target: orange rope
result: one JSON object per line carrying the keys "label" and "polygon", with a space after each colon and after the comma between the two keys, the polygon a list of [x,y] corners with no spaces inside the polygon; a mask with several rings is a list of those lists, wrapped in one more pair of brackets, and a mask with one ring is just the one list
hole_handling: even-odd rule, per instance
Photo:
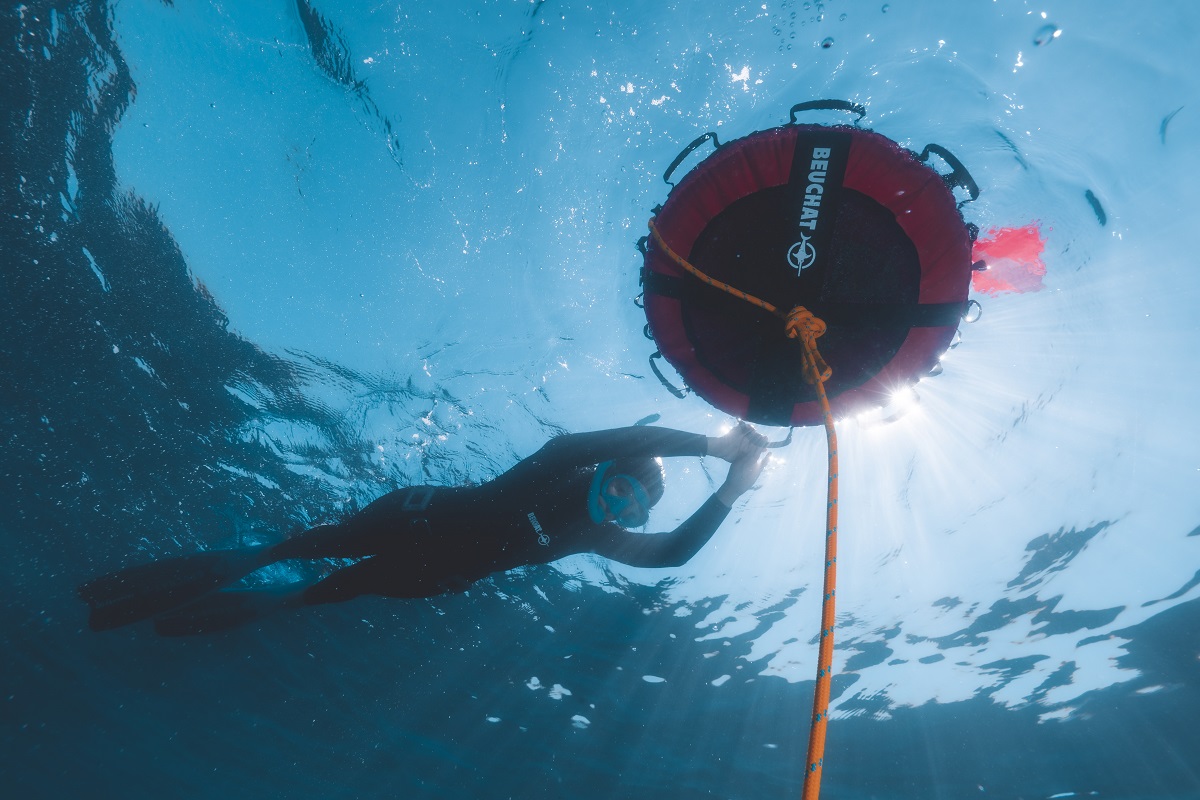
{"label": "orange rope", "polygon": [[824,383],[832,372],[816,348],[816,339],[826,331],[826,324],[800,305],[785,314],[770,303],[708,276],[677,254],[664,240],[651,218],[649,228],[655,242],[673,262],[689,273],[708,284],[759,307],[783,319],[789,338],[800,338],[803,345],[803,369],[806,380],[814,385],[823,415],[828,451],[828,480],[825,559],[821,628],[818,655],[816,685],[804,783],[802,794],[803,800],[817,800],[819,795],[827,728],[831,682],[835,619],[838,483],[838,465],[836,431]]}
{"label": "orange rope", "polygon": [[[836,434],[833,418],[823,383],[829,373],[814,382],[821,406],[827,438],[828,460],[828,475],[825,560],[821,629],[818,657],[816,685],[813,708],[813,725],[810,735],[807,759],[807,768],[802,796],[804,800],[817,800],[819,794],[826,734],[831,683],[835,620],[838,496],[838,459]],[[806,345],[806,353],[809,359],[819,359],[815,346],[810,347]]]}

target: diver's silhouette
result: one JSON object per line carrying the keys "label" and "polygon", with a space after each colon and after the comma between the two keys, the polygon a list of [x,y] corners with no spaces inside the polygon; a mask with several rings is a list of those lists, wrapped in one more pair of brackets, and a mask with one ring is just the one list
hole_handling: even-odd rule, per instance
{"label": "diver's silhouette", "polygon": [[[132,567],[100,577],[80,587],[79,594],[91,607],[89,626],[100,631],[157,616],[155,628],[168,636],[231,628],[273,609],[341,601],[367,593],[402,598],[427,597],[462,589],[492,573],[588,551],[636,567],[669,567],[684,564],[710,539],[737,498],[752,486],[765,464],[766,439],[744,423],[720,438],[661,428],[640,427],[558,436],[495,480],[472,487],[411,487],[387,493],[341,523],[315,527],[278,544],[203,552]],[[687,520],[670,533],[646,534],[629,530],[643,527],[665,488],[658,456],[717,456],[731,463],[725,483]],[[225,589],[257,569],[284,559],[359,558],[314,584],[252,589]]]}

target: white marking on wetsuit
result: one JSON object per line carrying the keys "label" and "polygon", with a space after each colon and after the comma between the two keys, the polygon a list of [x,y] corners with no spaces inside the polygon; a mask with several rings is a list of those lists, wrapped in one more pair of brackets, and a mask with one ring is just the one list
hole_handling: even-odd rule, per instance
{"label": "white marking on wetsuit", "polygon": [[533,512],[529,512],[527,516],[534,530],[538,536],[538,543],[543,546],[548,546],[550,542],[550,537],[543,531],[542,527]]}

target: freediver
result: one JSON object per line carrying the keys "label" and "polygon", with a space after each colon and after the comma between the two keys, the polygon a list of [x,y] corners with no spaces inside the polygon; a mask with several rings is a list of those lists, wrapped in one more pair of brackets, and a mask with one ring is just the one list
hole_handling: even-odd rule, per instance
{"label": "freediver", "polygon": [[[105,630],[151,618],[161,635],[185,635],[231,628],[276,609],[345,601],[366,593],[401,598],[422,598],[465,589],[487,575],[525,565],[548,563],[572,554],[592,553],[635,567],[663,568],[683,565],[708,542],[740,496],[752,487],[766,463],[766,438],[744,423],[716,438],[658,427],[634,427],[559,436],[494,480],[474,487],[408,487],[385,494],[340,523],[317,526],[278,544],[202,552],[136,566],[105,575],[79,587],[79,595],[91,608],[89,623],[93,630]],[[664,495],[664,477],[659,457],[708,456],[730,463],[726,481],[684,522],[669,533],[648,534],[633,531],[647,524],[650,510]],[[330,558],[361,559],[315,582],[278,588],[226,588],[255,571],[280,560]]]}

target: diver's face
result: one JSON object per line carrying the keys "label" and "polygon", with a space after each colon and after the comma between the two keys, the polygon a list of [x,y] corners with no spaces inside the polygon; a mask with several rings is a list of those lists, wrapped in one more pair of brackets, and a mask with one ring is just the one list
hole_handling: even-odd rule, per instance
{"label": "diver's face", "polygon": [[621,474],[606,480],[600,494],[600,501],[605,512],[605,521],[613,521],[626,528],[642,527],[647,523],[651,504],[645,491],[640,482],[630,476]]}

